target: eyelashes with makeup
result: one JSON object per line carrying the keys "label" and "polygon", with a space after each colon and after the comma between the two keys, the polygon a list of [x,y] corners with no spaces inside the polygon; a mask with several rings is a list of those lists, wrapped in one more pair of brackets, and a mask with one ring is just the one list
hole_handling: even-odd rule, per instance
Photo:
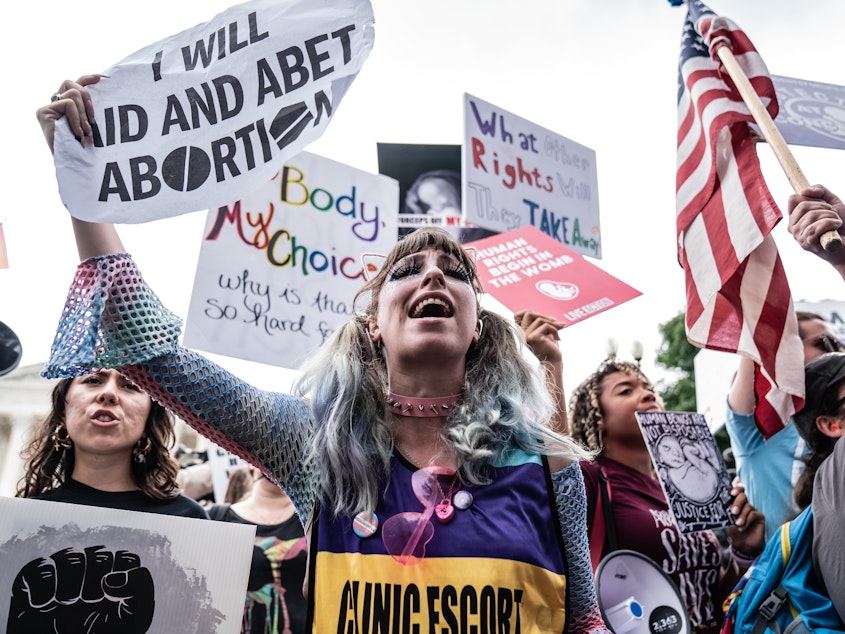
{"label": "eyelashes with makeup", "polygon": [[[420,273],[422,269],[422,264],[412,261],[405,261],[396,266],[390,273],[389,280],[392,281],[415,275]],[[471,280],[469,272],[464,266],[458,263],[454,263],[445,266],[442,270],[445,275],[467,283]]]}

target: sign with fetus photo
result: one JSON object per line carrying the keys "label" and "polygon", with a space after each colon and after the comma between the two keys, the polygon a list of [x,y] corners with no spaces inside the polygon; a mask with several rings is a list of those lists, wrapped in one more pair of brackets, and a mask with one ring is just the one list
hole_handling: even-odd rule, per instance
{"label": "sign with fetus photo", "polygon": [[669,504],[670,511],[680,531],[687,533],[730,526],[735,523],[729,511],[733,499],[730,493],[731,480],[713,436],[709,430],[704,416],[698,413],[680,412],[637,412],[636,416],[663,490]]}
{"label": "sign with fetus photo", "polygon": [[203,634],[239,634],[253,547],[255,526],[19,498],[0,498],[0,559],[4,568],[0,580],[0,625],[7,634],[53,633],[58,634],[107,634],[172,632]]}
{"label": "sign with fetus photo", "polygon": [[439,226],[450,232],[455,238],[464,243],[490,236],[496,232],[477,227],[464,221],[462,217],[461,145],[433,145],[377,143],[379,173],[395,178],[399,184],[399,212],[397,217],[398,235],[403,236],[423,226]]}

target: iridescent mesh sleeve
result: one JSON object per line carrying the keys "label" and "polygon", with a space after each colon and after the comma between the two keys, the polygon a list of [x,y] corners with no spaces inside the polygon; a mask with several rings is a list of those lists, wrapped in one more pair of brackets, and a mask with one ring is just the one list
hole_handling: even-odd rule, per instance
{"label": "iridescent mesh sleeve", "polygon": [[130,256],[124,253],[89,258],[80,263],[70,288],[51,350],[51,357],[42,375],[49,378],[60,378],[88,374],[94,368],[116,368],[134,364],[175,348],[181,331],[181,320],[163,306],[159,299],[146,284]]}
{"label": "iridescent mesh sleeve", "polygon": [[568,618],[568,631],[582,633],[611,633],[603,621],[597,602],[594,586],[587,534],[587,512],[583,478],[580,467],[576,461],[564,469],[552,474],[552,479],[556,501],[561,533],[567,558],[567,567],[570,614]]}
{"label": "iridescent mesh sleeve", "polygon": [[316,478],[311,464],[306,459],[306,440],[313,435],[314,422],[309,408],[302,399],[286,394],[262,391],[246,383],[204,357],[181,347],[174,353],[157,357],[145,363],[122,368],[121,372],[208,439],[255,465],[285,488],[304,525],[312,509],[316,493]]}
{"label": "iridescent mesh sleeve", "polygon": [[76,376],[90,372],[92,368],[116,368],[205,437],[260,468],[286,489],[304,524],[314,504],[316,480],[312,465],[306,459],[306,442],[313,434],[314,422],[309,408],[301,399],[285,394],[262,391],[249,385],[205,357],[179,346],[180,321],[164,307],[147,285],[128,254],[118,254],[89,259],[80,264],[66,303],[48,364],[42,374],[49,378]]}

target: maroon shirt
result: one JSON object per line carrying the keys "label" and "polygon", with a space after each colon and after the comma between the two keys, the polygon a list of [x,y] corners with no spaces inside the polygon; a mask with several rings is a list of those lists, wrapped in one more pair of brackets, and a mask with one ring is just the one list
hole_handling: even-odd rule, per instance
{"label": "maroon shirt", "polygon": [[[721,561],[721,546],[712,531],[703,531],[684,535],[680,533],[668,509],[668,503],[657,480],[611,459],[600,457],[593,463],[581,462],[588,504],[588,527],[591,532],[599,493],[599,467],[603,468],[609,483],[612,510],[617,536],[618,548],[632,550],[647,556],[666,572],[676,585],[687,605],[693,631],[702,632],[718,632],[724,616],[721,607],[723,597],[719,597],[719,577]],[[608,554],[609,550],[606,542],[601,556]]]}

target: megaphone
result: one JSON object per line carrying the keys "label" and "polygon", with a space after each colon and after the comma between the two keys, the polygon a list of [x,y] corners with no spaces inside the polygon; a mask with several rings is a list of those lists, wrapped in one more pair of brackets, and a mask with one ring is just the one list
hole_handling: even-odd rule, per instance
{"label": "megaphone", "polygon": [[21,342],[12,330],[2,322],[0,322],[0,376],[7,374],[17,367],[22,357],[22,351]]}
{"label": "megaphone", "polygon": [[615,634],[689,634],[691,630],[685,604],[675,584],[655,562],[641,553],[629,550],[615,550],[601,560],[595,574],[595,584],[599,607],[606,624]]}

